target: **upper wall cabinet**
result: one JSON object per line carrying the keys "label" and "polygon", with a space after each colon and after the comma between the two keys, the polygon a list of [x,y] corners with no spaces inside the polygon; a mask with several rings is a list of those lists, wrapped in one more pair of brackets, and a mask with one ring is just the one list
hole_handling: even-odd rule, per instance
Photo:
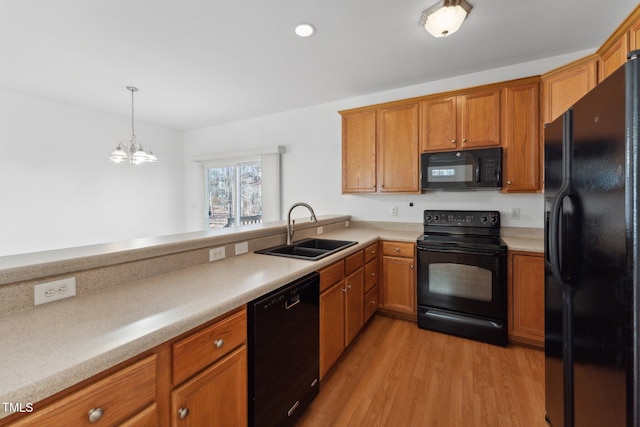
{"label": "upper wall cabinet", "polygon": [[640,49],[640,17],[634,22],[633,22],[629,30],[628,36],[629,38],[629,51],[632,51]]}
{"label": "upper wall cabinet", "polygon": [[376,192],[376,110],[352,112],[342,114],[342,193]]}
{"label": "upper wall cabinet", "polygon": [[382,108],[377,111],[377,134],[378,180],[380,192],[420,192],[419,171],[418,125],[418,103],[404,105]]}
{"label": "upper wall cabinet", "polygon": [[600,54],[600,58],[598,62],[598,70],[599,74],[598,82],[602,81],[625,63],[627,55],[629,51],[629,32],[625,32],[615,40],[609,46],[602,46],[604,48]]}
{"label": "upper wall cabinet", "polygon": [[342,180],[342,193],[349,193],[399,192],[404,193],[416,193],[420,191],[419,176],[418,103],[383,106],[376,109],[341,111],[342,118]]}
{"label": "upper wall cabinet", "polygon": [[521,84],[503,89],[502,94],[502,119],[503,163],[503,193],[528,192],[535,192],[540,189],[542,164],[541,153],[541,141],[539,137],[539,79],[535,78]]}
{"label": "upper wall cabinet", "polygon": [[421,148],[423,152],[430,151],[455,150],[472,148],[500,146],[500,88],[495,89],[475,91],[462,95],[428,99],[420,103],[420,116]]}
{"label": "upper wall cabinet", "polygon": [[543,123],[550,123],[558,117],[572,105],[588,92],[595,87],[597,79],[597,57],[590,57],[585,60],[578,61],[547,74],[542,77],[543,117]]}

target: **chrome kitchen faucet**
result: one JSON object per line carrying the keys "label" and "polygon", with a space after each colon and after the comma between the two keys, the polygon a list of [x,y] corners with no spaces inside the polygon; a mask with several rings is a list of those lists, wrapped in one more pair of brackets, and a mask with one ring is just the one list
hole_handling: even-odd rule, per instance
{"label": "chrome kitchen faucet", "polygon": [[288,212],[287,221],[287,243],[289,246],[292,242],[293,235],[295,231],[294,228],[295,220],[291,221],[291,214],[294,208],[298,206],[304,206],[310,211],[311,215],[310,219],[312,223],[318,222],[312,207],[308,204],[303,202],[298,202],[293,204],[290,208]]}

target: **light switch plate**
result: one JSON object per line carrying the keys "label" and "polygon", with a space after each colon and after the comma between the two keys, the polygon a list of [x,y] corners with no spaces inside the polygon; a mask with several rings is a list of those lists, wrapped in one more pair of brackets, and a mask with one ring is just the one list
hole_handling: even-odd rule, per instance
{"label": "light switch plate", "polygon": [[248,242],[243,242],[235,245],[235,254],[238,255],[243,254],[248,252]]}

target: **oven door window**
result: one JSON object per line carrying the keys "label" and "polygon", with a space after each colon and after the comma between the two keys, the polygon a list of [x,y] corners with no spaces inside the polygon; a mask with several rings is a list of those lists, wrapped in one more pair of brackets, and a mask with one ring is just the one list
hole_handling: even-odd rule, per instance
{"label": "oven door window", "polygon": [[471,299],[481,301],[491,301],[493,290],[493,278],[492,271],[487,269],[476,266],[452,263],[437,263],[429,265],[429,280],[428,285],[430,293],[434,294]]}
{"label": "oven door window", "polygon": [[506,254],[483,254],[461,251],[452,251],[418,248],[417,288],[418,306],[437,308],[497,319],[506,319]]}

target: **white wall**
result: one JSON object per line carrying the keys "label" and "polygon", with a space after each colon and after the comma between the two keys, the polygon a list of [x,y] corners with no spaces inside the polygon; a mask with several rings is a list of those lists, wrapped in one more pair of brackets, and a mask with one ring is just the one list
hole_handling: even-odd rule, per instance
{"label": "white wall", "polygon": [[117,165],[108,161],[108,157],[119,141],[129,141],[131,120],[126,111],[119,117],[96,112],[5,90],[0,90],[0,256],[13,254],[183,232],[183,191],[184,185],[182,132],[136,122],[136,133],[140,142],[151,147],[159,159],[158,163],[141,167],[124,164]]}
{"label": "white wall", "polygon": [[[185,133],[185,221],[187,230],[198,230],[204,227],[204,213],[200,168],[192,159],[194,155],[235,150],[261,146],[284,145],[287,151],[282,157],[282,212],[286,213],[292,202],[303,201],[310,203],[318,214],[350,214],[356,219],[378,221],[421,222],[423,209],[489,209],[502,211],[503,226],[543,228],[543,196],[539,194],[505,195],[493,191],[471,192],[437,192],[415,195],[341,195],[341,119],[337,111],[384,102],[541,74],[592,52],[578,52],[573,54],[478,73],[320,105],[223,125],[194,130]],[[521,218],[513,221],[507,214],[512,207],[520,208]],[[398,206],[398,216],[390,216],[391,206]],[[307,212],[300,212],[301,217]]]}

